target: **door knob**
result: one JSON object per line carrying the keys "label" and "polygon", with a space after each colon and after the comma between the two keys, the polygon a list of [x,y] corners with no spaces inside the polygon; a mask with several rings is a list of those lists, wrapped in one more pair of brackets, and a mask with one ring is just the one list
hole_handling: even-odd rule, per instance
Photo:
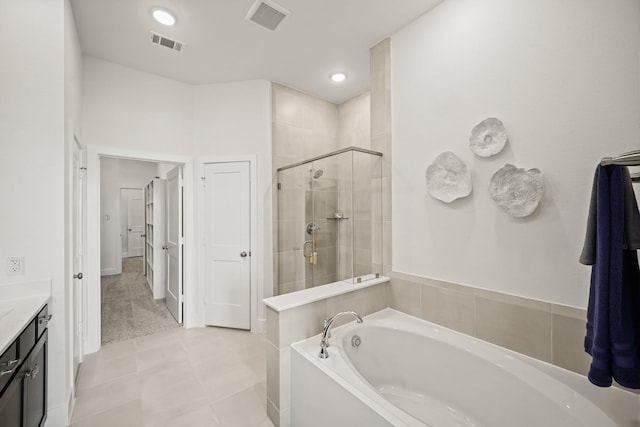
{"label": "door knob", "polygon": [[240,256],[244,258],[245,257],[247,257],[247,252],[244,251],[240,253]]}
{"label": "door knob", "polygon": [[133,229],[129,228],[128,231],[131,232],[132,230]]}
{"label": "door knob", "polygon": [[80,281],[83,277],[83,273],[81,272],[77,274],[74,274],[73,277],[75,279],[79,279]]}

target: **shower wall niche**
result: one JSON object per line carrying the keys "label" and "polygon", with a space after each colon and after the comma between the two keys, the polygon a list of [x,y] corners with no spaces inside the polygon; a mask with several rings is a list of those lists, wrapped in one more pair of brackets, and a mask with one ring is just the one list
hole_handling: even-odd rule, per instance
{"label": "shower wall niche", "polygon": [[338,281],[357,283],[371,279],[381,274],[382,265],[381,212],[381,184],[382,162],[380,153],[355,147],[350,147],[277,169],[278,191],[278,233],[276,257],[278,264],[278,295]]}

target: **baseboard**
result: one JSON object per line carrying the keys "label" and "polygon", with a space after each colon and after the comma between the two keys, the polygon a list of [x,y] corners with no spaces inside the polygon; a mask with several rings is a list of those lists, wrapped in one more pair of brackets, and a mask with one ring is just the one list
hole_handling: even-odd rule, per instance
{"label": "baseboard", "polygon": [[73,411],[75,406],[76,399],[75,398],[75,385],[69,398],[68,407],[68,420],[69,424],[71,423]]}
{"label": "baseboard", "polygon": [[117,268],[107,268],[101,270],[101,276],[106,276],[119,274]]}
{"label": "baseboard", "polygon": [[121,257],[124,258],[128,258],[128,252],[122,252],[122,253]]}
{"label": "baseboard", "polygon": [[49,407],[48,409],[47,416],[44,427],[65,427],[69,425],[70,421],[69,409],[67,405],[60,405],[56,407]]}

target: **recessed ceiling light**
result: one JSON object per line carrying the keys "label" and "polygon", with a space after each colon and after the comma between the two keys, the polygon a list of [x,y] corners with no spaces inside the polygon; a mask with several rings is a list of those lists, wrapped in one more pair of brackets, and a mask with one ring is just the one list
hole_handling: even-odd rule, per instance
{"label": "recessed ceiling light", "polygon": [[345,81],[346,77],[346,74],[341,72],[336,72],[331,75],[331,79],[333,82],[337,82],[337,83]]}
{"label": "recessed ceiling light", "polygon": [[154,9],[152,13],[153,16],[155,20],[164,25],[170,26],[174,25],[175,21],[175,19],[173,15],[166,11],[161,9]]}

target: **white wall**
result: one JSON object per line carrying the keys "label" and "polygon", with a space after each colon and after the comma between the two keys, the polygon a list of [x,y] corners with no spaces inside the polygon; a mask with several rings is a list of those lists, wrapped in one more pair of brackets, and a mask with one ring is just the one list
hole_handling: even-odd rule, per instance
{"label": "white wall", "polygon": [[101,275],[107,275],[120,274],[122,269],[121,256],[122,239],[126,239],[128,235],[122,233],[120,194],[120,188],[144,188],[157,174],[157,163],[103,157],[101,161],[100,169],[101,173],[100,188],[100,196],[101,252],[100,256],[101,264]]}
{"label": "white wall", "polygon": [[87,144],[116,147],[174,154],[193,154],[193,86],[129,68],[88,56],[84,56],[83,67],[83,136]]}
{"label": "white wall", "polygon": [[[90,57],[85,57],[83,71],[83,134],[85,143],[99,147],[119,148],[132,151],[185,156],[196,161],[245,155],[256,156],[258,165],[258,204],[259,228],[256,248],[259,261],[259,291],[252,298],[260,319],[264,319],[261,297],[271,295],[271,226],[270,85],[268,81],[254,81],[215,85],[192,86]],[[192,195],[186,195],[187,209],[198,209],[197,191]],[[198,303],[202,288],[196,292],[186,293],[187,306]],[[195,168],[193,176],[184,176],[188,180],[200,184]],[[197,324],[203,323],[203,316],[192,320]],[[194,229],[190,235],[198,238],[198,230]],[[193,259],[198,259],[199,253],[195,253]]]}
{"label": "white wall", "polygon": [[[200,161],[221,160],[243,155],[255,155],[257,160],[257,213],[258,219],[257,242],[252,242],[252,253],[258,260],[258,295],[252,295],[252,310],[257,313],[257,319],[266,319],[262,299],[272,295],[272,220],[271,149],[271,84],[267,80],[252,81],[202,86],[198,87],[195,93],[194,138],[195,152]],[[201,211],[202,205],[197,204],[197,212]],[[204,296],[204,287],[198,291]],[[261,328],[254,324],[252,328]]]}
{"label": "white wall", "polygon": [[[602,157],[638,148],[640,109],[640,3],[634,0],[597,1],[593,0],[448,0],[392,37],[393,151],[393,270],[579,307],[586,307],[590,269],[577,263],[584,236],[593,170]],[[540,167],[545,177],[545,195],[537,211],[529,219],[511,219],[494,204],[487,193],[490,176],[507,162],[526,168]],[[451,149],[472,168],[474,190],[471,197],[446,205],[430,197],[425,190],[425,169],[440,152]],[[467,146],[471,127],[487,117],[499,117],[504,123],[511,140],[503,152],[491,159],[475,158]]]}
{"label": "white wall", "polygon": [[[64,141],[65,103],[64,44],[64,0],[22,0],[0,2],[0,34],[3,55],[0,67],[0,190],[3,207],[0,212],[0,282],[13,282],[52,278],[52,298],[50,311],[55,316],[49,330],[50,373],[49,404],[52,423],[65,417],[65,399],[68,395],[65,378],[66,373],[65,274],[65,196]],[[25,275],[8,277],[5,273],[4,262],[7,256],[25,256]]]}

